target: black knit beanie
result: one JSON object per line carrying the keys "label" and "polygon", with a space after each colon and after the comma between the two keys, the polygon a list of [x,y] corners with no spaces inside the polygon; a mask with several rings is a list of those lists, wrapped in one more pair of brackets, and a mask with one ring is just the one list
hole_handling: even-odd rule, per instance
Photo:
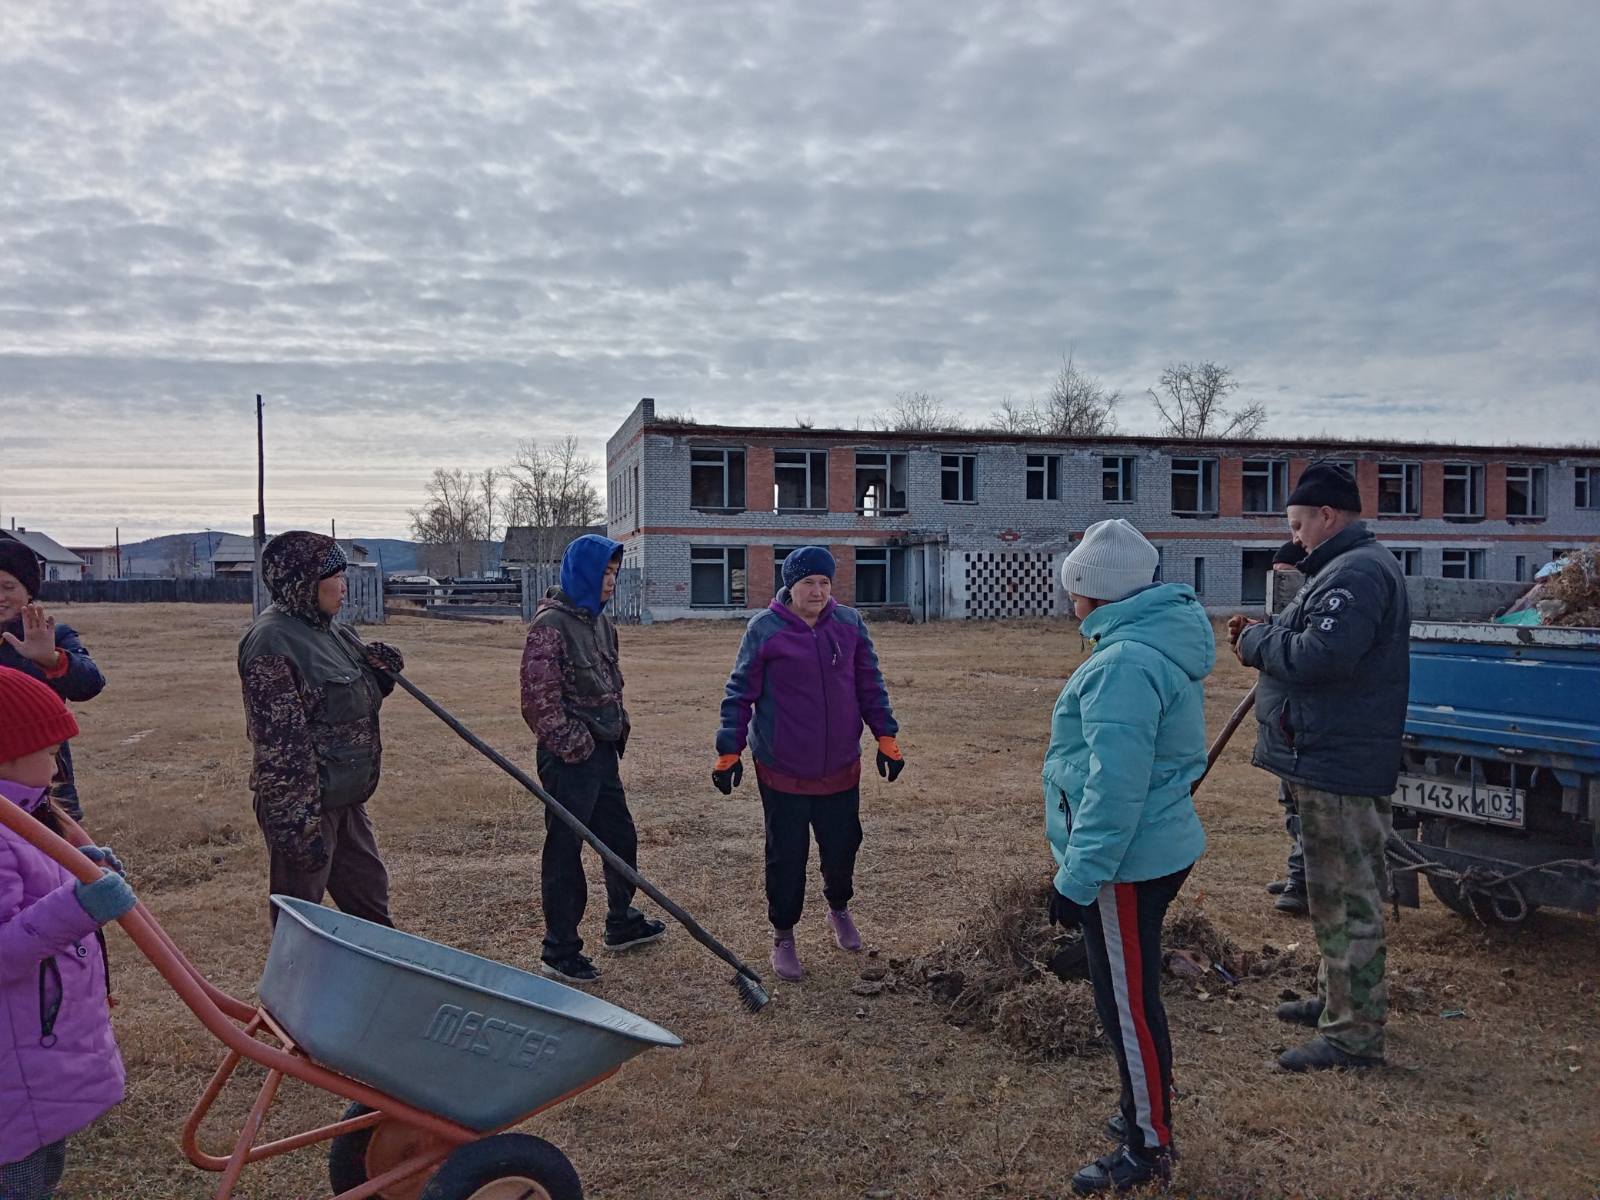
{"label": "black knit beanie", "polygon": [[1308,465],[1288,498],[1287,506],[1327,507],[1359,514],[1362,508],[1360,493],[1356,480],[1347,468],[1327,460],[1318,460]]}
{"label": "black knit beanie", "polygon": [[31,600],[37,597],[41,583],[39,560],[31,548],[19,541],[9,537],[0,537],[0,569],[14,576],[23,586]]}
{"label": "black knit beanie", "polygon": [[1282,564],[1292,566],[1296,566],[1305,558],[1307,553],[1299,543],[1291,540],[1285,543],[1275,552],[1273,560],[1274,565]]}

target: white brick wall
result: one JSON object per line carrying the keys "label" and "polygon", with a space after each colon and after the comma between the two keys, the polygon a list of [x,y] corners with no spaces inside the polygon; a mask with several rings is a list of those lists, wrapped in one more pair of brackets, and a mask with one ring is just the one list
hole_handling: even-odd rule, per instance
{"label": "white brick wall", "polygon": [[[1162,549],[1164,579],[1194,584],[1196,558],[1205,561],[1204,603],[1217,612],[1240,608],[1243,552],[1275,550],[1289,535],[1283,517],[1182,517],[1171,514],[1171,456],[1238,457],[1242,448],[1108,443],[991,443],[796,431],[781,442],[787,448],[889,450],[908,454],[907,514],[871,519],[852,513],[700,512],[690,505],[690,443],[741,448],[747,436],[782,437],[776,430],[655,429],[638,437],[654,409],[642,401],[608,444],[608,479],[639,469],[638,509],[611,508],[610,533],[630,546],[628,562],[645,568],[647,605],[656,617],[707,614],[688,607],[689,545],[816,542],[873,545],[892,538],[947,540],[945,580],[960,575],[952,556],[967,551],[1038,550],[1061,556],[1088,524],[1110,517],[1126,517]],[[1543,522],[1368,517],[1370,527],[1388,545],[1421,549],[1421,574],[1439,575],[1445,548],[1483,549],[1487,578],[1514,578],[1516,557],[1523,556],[1532,570],[1548,560],[1553,549],[1600,540],[1600,510],[1573,507],[1574,466],[1600,462],[1600,456],[1541,457],[1548,467],[1548,516]],[[975,504],[945,503],[941,498],[941,455],[975,453]],[[1101,500],[1102,459],[1115,453],[1136,459],[1135,499],[1127,504]],[[1061,456],[1059,500],[1026,499],[1026,459],[1031,453]],[[1412,460],[1406,453],[1338,447],[1329,454],[1346,460]],[[1261,457],[1310,458],[1311,448],[1263,444]],[[1459,460],[1488,462],[1493,452],[1460,452]],[[750,598],[756,608],[769,597]]]}

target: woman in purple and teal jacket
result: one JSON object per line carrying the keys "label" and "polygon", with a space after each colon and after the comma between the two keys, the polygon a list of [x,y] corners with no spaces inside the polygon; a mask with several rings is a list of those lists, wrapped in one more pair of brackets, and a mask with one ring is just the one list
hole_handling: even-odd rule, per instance
{"label": "woman in purple and teal jacket", "polygon": [[793,552],[783,561],[782,588],[767,609],[749,622],[722,703],[712,783],[726,796],[740,783],[747,730],[764,811],[766,893],[774,940],[772,964],[779,977],[792,981],[803,978],[793,931],[803,909],[810,832],[815,831],[830,927],[840,948],[857,952],[862,944],[848,907],[853,895],[853,871],[863,832],[859,819],[860,735],[864,723],[878,740],[877,771],[892,783],[905,765],[895,738],[898,729],[872,642],[860,613],[838,604],[830,594],[836,563],[826,548],[808,545]]}

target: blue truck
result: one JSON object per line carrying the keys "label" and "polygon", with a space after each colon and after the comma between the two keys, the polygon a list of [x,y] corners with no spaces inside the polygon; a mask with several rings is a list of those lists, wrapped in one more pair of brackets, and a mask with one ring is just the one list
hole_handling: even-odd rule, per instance
{"label": "blue truck", "polygon": [[1397,832],[1390,840],[1389,857],[1397,901],[1416,907],[1421,874],[1440,902],[1487,925],[1516,925],[1541,905],[1593,914],[1600,909],[1600,628],[1519,627],[1478,621],[1431,620],[1426,597],[1412,587],[1411,677],[1402,774],[1393,802]]}

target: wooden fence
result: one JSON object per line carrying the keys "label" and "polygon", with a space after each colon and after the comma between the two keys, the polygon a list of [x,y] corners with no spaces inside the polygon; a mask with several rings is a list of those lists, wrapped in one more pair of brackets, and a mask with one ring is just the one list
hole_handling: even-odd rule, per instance
{"label": "wooden fence", "polygon": [[246,576],[212,578],[189,578],[47,581],[42,584],[39,599],[46,603],[251,603],[251,579]]}
{"label": "wooden fence", "polygon": [[[643,615],[643,583],[640,568],[626,567],[619,570],[615,590],[608,613],[616,624],[641,624]],[[521,568],[521,610],[524,623],[531,622],[538,603],[548,590],[560,582],[560,568],[555,563]]]}

